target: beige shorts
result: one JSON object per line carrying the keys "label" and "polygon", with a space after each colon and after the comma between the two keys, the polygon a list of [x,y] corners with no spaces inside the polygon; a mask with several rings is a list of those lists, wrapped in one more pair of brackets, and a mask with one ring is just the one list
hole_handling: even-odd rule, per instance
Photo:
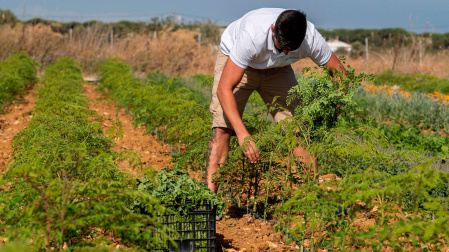
{"label": "beige shorts", "polygon": [[[272,116],[277,123],[287,117],[294,115],[294,109],[299,105],[299,101],[295,100],[288,107],[286,103],[286,98],[291,87],[297,85],[297,81],[293,71],[290,65],[289,66],[261,70],[248,67],[245,71],[240,83],[234,88],[233,93],[236,100],[238,111],[241,118],[246,104],[253,91],[257,91],[266,104],[272,104],[274,97],[278,96],[276,103],[281,107],[287,110],[277,110],[272,112]],[[217,90],[219,81],[221,77],[224,66],[228,57],[219,50],[217,57],[214,73],[214,83],[212,91],[212,100],[210,106],[210,110],[213,116],[212,128],[219,127],[233,129],[230,123],[224,113],[217,96]]]}

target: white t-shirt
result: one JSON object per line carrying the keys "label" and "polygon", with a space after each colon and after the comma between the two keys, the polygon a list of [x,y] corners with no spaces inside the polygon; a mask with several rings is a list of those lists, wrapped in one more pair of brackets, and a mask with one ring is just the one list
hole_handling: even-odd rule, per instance
{"label": "white t-shirt", "polygon": [[226,55],[238,66],[246,70],[247,66],[257,69],[265,69],[285,66],[293,63],[301,59],[308,57],[318,65],[323,65],[328,62],[331,56],[332,52],[324,39],[311,22],[307,21],[307,29],[305,38],[301,45],[298,49],[291,51],[286,55],[282,52],[279,53],[275,47],[272,35],[271,25],[274,25],[278,17],[285,9],[275,8],[263,8],[249,12],[239,19],[230,24],[222,34],[220,46],[221,51]]}

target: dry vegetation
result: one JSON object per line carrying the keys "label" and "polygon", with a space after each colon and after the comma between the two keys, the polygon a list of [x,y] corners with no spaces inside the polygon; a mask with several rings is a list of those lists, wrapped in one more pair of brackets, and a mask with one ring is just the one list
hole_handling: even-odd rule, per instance
{"label": "dry vegetation", "polygon": [[[82,31],[74,32],[72,38],[68,34],[64,35],[54,32],[49,27],[42,24],[34,25],[25,25],[18,23],[13,27],[9,25],[0,25],[0,59],[6,58],[10,53],[25,50],[44,66],[48,65],[60,56],[72,56],[81,62],[86,72],[96,71],[94,62],[106,60],[111,57],[119,57],[130,63],[137,71],[148,72],[157,70],[171,74],[178,74],[184,76],[189,76],[199,73],[212,75],[215,61],[215,57],[218,46],[206,42],[199,46],[196,38],[197,32],[181,29],[175,30],[171,27],[166,27],[156,33],[146,32],[139,34],[129,34],[125,37],[114,37],[112,46],[109,32],[100,31],[94,27],[88,28]],[[420,64],[418,49],[418,38],[408,46],[400,46],[397,55],[395,70],[402,73],[423,73],[435,75],[441,78],[449,78],[449,53],[446,49],[435,53],[424,52]],[[377,74],[392,68],[395,55],[395,48],[386,48],[370,52],[368,60],[365,56],[354,58],[348,57],[346,63],[354,67],[357,72],[361,72]],[[314,65],[310,59],[298,61],[293,66],[295,70],[300,70],[304,67]]]}

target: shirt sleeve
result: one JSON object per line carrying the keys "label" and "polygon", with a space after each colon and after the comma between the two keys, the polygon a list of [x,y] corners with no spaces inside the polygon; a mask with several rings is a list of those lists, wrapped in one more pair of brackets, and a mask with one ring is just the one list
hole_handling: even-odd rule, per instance
{"label": "shirt sleeve", "polygon": [[320,66],[325,64],[330,60],[332,53],[331,49],[330,48],[325,40],[319,32],[313,27],[312,31],[312,35],[313,41],[311,44],[309,55],[309,58],[313,61],[318,65]]}
{"label": "shirt sleeve", "polygon": [[229,56],[232,61],[238,66],[244,69],[246,69],[251,61],[254,57],[256,54],[256,49],[254,43],[246,30],[242,30],[239,36],[236,40],[230,52]]}

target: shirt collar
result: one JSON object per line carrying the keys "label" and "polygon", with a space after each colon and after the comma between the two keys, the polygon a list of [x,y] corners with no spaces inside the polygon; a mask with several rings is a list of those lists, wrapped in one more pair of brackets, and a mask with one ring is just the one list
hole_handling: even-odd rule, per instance
{"label": "shirt collar", "polygon": [[275,47],[273,39],[273,34],[271,28],[271,26],[270,26],[268,35],[268,39],[266,40],[268,40],[267,49],[270,50],[276,55],[280,54],[276,48]]}

